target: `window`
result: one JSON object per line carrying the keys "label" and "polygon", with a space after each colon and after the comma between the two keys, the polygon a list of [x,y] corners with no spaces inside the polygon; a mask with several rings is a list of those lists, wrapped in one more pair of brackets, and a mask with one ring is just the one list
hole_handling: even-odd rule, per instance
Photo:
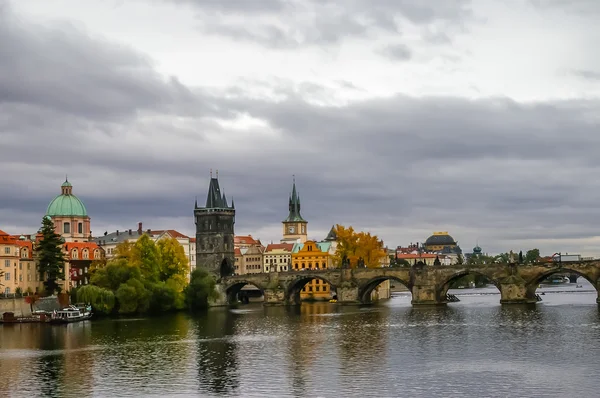
{"label": "window", "polygon": [[82,251],[82,257],[83,259],[87,259],[89,258],[88,251],[87,249],[86,249]]}
{"label": "window", "polygon": [[19,270],[22,270],[23,269],[22,264],[23,263],[19,263]]}
{"label": "window", "polygon": [[10,289],[11,288],[7,287],[5,289],[5,294],[8,295],[10,294]]}
{"label": "window", "polygon": [[74,259],[78,259],[78,252],[77,250],[73,250],[72,253],[72,258]]}
{"label": "window", "polygon": [[79,234],[83,234],[83,223],[79,222],[78,225],[78,232]]}
{"label": "window", "polygon": [[69,222],[65,222],[63,225],[63,233],[70,233],[70,224]]}
{"label": "window", "polygon": [[320,291],[320,286],[316,286],[315,289],[316,292]]}
{"label": "window", "polygon": [[10,281],[10,272],[6,272],[5,275],[5,279],[6,281]]}
{"label": "window", "polygon": [[19,281],[21,281],[22,283],[23,279],[23,275],[21,274],[19,274]]}
{"label": "window", "polygon": [[5,247],[5,251],[4,249],[5,254],[10,254],[10,247]]}
{"label": "window", "polygon": [[6,259],[8,260],[5,260],[5,267],[10,267],[10,260]]}

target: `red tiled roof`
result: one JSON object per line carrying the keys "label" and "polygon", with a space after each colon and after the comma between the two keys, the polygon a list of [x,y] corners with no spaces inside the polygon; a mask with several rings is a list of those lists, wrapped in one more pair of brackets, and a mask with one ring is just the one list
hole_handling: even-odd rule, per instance
{"label": "red tiled roof", "polygon": [[235,248],[234,251],[234,255],[239,256],[241,256],[241,252],[239,248]]}
{"label": "red tiled roof", "polygon": [[248,236],[235,236],[234,239],[234,244],[246,244],[253,245],[260,244],[260,241],[255,240],[251,235],[246,235]]}
{"label": "red tiled roof", "polygon": [[25,240],[17,240],[16,243],[16,245],[22,248],[26,248],[28,249],[27,258],[33,258],[33,245],[31,241]]}
{"label": "red tiled roof", "polygon": [[12,236],[1,230],[0,231],[0,243],[14,245],[17,240],[16,238]]}
{"label": "red tiled roof", "polygon": [[293,244],[289,243],[279,243],[277,244],[268,244],[266,248],[265,252],[269,252],[269,251],[281,249],[291,252],[293,248]]}
{"label": "red tiled roof", "polygon": [[424,259],[431,258],[436,259],[434,258],[439,257],[435,254],[431,254],[423,253],[421,254],[399,254],[397,255],[398,259]]}
{"label": "red tiled roof", "polygon": [[196,243],[196,238],[189,238],[190,243]]}
{"label": "red tiled roof", "polygon": [[92,242],[68,242],[64,244],[64,248],[66,251],[70,251],[74,249],[76,249],[81,250],[86,248],[89,250],[94,250],[99,248],[99,247],[96,243]]}
{"label": "red tiled roof", "polygon": [[184,239],[188,238],[189,240],[189,237],[175,230],[170,229],[168,230],[155,230],[150,232],[152,236],[153,235],[159,235],[165,232],[166,232],[172,237],[178,239],[176,238]]}

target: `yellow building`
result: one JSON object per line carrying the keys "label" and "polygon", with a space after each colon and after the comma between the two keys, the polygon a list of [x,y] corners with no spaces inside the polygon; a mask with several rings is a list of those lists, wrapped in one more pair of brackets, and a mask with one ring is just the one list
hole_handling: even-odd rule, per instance
{"label": "yellow building", "polygon": [[[310,240],[303,243],[296,243],[292,251],[292,270],[301,272],[306,270],[327,269],[331,263],[331,256],[329,252],[331,242],[317,242]],[[332,298],[330,285],[323,280],[315,279],[305,285],[301,292],[301,299],[328,300]]]}
{"label": "yellow building", "polygon": [[34,293],[38,291],[40,286],[40,279],[36,264],[33,258],[33,245],[31,241],[27,240],[23,237],[18,238],[0,230],[0,270],[4,272],[0,281],[1,289],[0,293],[8,295],[15,294],[18,290],[22,293]]}

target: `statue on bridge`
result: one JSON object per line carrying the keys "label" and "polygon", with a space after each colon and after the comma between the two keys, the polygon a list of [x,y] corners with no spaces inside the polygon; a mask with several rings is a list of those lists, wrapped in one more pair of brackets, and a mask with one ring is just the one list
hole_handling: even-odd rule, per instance
{"label": "statue on bridge", "polygon": [[363,258],[361,257],[360,257],[357,262],[357,268],[365,268],[365,263]]}
{"label": "statue on bridge", "polygon": [[342,269],[346,269],[350,268],[350,261],[346,255],[344,255],[341,262],[341,267]]}

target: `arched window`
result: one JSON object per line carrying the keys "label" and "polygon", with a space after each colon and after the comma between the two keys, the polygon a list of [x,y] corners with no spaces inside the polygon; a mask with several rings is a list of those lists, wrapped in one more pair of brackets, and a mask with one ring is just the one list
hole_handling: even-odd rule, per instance
{"label": "arched window", "polygon": [[78,232],[79,234],[83,234],[83,224],[84,223],[80,222],[78,224]]}
{"label": "arched window", "polygon": [[305,265],[304,261],[301,265],[301,268],[304,269],[305,269]]}
{"label": "arched window", "polygon": [[326,262],[322,262],[322,268],[325,269],[326,267]]}
{"label": "arched window", "polygon": [[94,259],[99,259],[100,257],[100,252],[97,248],[95,251],[94,249]]}
{"label": "arched window", "polygon": [[64,222],[63,225],[63,233],[70,233],[70,223],[68,222]]}
{"label": "arched window", "polygon": [[89,257],[88,250],[86,249],[85,248],[82,252],[82,258],[84,259],[88,259]]}
{"label": "arched window", "polygon": [[78,253],[77,249],[74,249],[72,252],[72,259],[78,259]]}

